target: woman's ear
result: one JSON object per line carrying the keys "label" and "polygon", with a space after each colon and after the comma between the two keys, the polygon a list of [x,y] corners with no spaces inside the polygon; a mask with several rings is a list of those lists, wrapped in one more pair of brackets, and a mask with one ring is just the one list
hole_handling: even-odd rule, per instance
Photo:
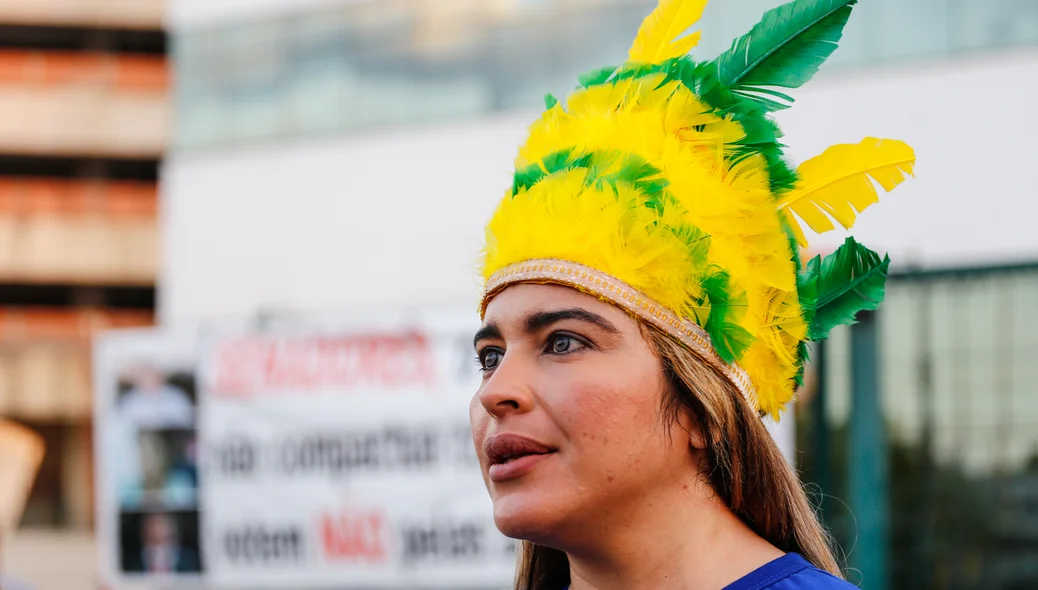
{"label": "woman's ear", "polygon": [[696,451],[706,451],[707,445],[701,421],[694,416],[690,416],[687,431],[689,439],[689,444],[692,449]]}
{"label": "woman's ear", "polygon": [[678,417],[678,421],[682,432],[687,436],[690,450],[698,452],[706,450],[707,446],[707,442],[701,420],[689,409],[683,408]]}

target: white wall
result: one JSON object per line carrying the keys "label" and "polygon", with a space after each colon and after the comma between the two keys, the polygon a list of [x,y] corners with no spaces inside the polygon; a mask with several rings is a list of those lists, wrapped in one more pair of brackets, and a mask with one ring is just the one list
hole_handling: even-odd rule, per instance
{"label": "white wall", "polygon": [[[478,289],[476,266],[484,223],[509,182],[512,158],[536,112],[503,115],[474,122],[315,141],[284,142],[255,149],[172,156],[164,171],[164,260],[159,303],[161,321],[168,323],[253,314],[264,309],[297,311],[370,310],[423,305],[475,305]],[[1035,160],[1038,123],[1032,104],[1038,91],[1038,51],[980,58],[816,80],[780,118],[798,162],[834,143],[856,142],[868,134],[906,139],[918,150],[917,176],[864,215],[854,233],[862,242],[890,252],[896,264],[953,265],[1037,259],[1038,164]],[[839,243],[843,236],[827,235],[817,243],[823,247]]]}
{"label": "white wall", "polygon": [[451,126],[268,147],[231,153],[198,154],[169,161],[165,168],[163,204],[164,256],[159,299],[161,321],[169,323],[251,314],[264,310],[293,311],[385,310],[403,306],[475,304],[479,289],[477,270],[483,225],[510,182],[511,164],[529,114]]}

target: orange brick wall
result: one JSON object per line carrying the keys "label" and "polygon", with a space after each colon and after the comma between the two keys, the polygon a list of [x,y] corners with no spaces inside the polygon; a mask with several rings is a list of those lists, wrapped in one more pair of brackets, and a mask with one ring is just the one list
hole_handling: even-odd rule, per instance
{"label": "orange brick wall", "polygon": [[132,157],[158,157],[166,147],[169,123],[169,70],[162,56],[73,53],[44,51],[0,50],[0,113],[17,113],[17,116],[0,116],[0,152],[20,154]]}
{"label": "orange brick wall", "polygon": [[[137,45],[144,51],[160,51],[166,0],[0,0],[0,24],[74,27],[68,38],[82,51],[0,49],[0,155],[159,160],[166,149],[169,124],[170,70],[163,55],[89,52],[81,28],[94,29],[107,37],[134,39],[112,29],[150,30]],[[156,183],[97,179],[0,177],[0,285],[22,284],[111,286],[116,285],[155,286],[158,260],[158,197]],[[93,335],[105,329],[151,326],[154,312],[77,307],[4,306],[0,302],[0,415],[35,424],[35,428],[61,433],[50,452],[61,464],[61,476],[36,499],[63,516],[63,527],[88,528],[92,521],[92,466],[90,425],[92,412],[91,344]],[[84,559],[74,575],[48,578],[58,554],[63,561],[67,550],[48,539],[34,545],[5,544],[0,549],[0,563],[32,567],[14,572],[41,588],[73,588],[94,586],[93,559]],[[63,32],[52,28],[41,43],[53,43]],[[119,169],[100,165],[97,170]]]}
{"label": "orange brick wall", "polygon": [[0,282],[99,282],[111,284],[153,284],[156,278],[158,261],[157,188],[151,183],[85,181],[79,180],[0,178]]}
{"label": "orange brick wall", "polygon": [[139,219],[154,220],[157,214],[157,188],[154,183],[146,182],[68,180],[62,179],[0,177],[0,216],[23,216],[46,215],[74,217],[88,215],[101,215],[110,219]]}
{"label": "orange brick wall", "polygon": [[91,378],[91,336],[104,329],[149,326],[153,321],[151,313],[84,309],[8,309],[0,309],[0,414],[26,420],[55,421],[80,421],[89,419],[92,411]]}
{"label": "orange brick wall", "polygon": [[165,93],[169,85],[169,73],[165,58],[161,56],[90,53],[0,49],[0,84],[21,84],[42,86],[85,85],[104,87],[117,90]]}

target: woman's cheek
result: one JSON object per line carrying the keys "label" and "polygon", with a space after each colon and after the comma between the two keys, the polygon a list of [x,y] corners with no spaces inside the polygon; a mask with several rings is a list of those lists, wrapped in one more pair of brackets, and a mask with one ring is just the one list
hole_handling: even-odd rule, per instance
{"label": "woman's cheek", "polygon": [[630,424],[632,405],[609,386],[585,384],[582,386],[573,388],[568,400],[566,415],[570,417],[570,432],[583,443],[593,444],[601,448],[611,446],[623,438],[624,432]]}

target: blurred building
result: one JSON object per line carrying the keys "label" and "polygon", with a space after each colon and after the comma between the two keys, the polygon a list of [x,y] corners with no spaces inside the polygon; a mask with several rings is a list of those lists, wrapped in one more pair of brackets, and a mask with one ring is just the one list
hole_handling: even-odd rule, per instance
{"label": "blurred building", "polygon": [[[165,58],[166,41],[162,26],[164,3],[159,0],[5,0],[0,3],[0,413],[38,430],[46,438],[46,456],[22,523],[27,529],[90,530],[93,518],[91,416],[90,335],[103,328],[153,324],[157,261],[157,173],[167,136],[169,77]],[[6,558],[26,560],[21,545],[5,547]]]}
{"label": "blurred building", "polygon": [[[479,288],[474,272],[484,223],[509,182],[513,156],[546,91],[563,97],[581,72],[622,60],[640,22],[656,0],[170,0],[175,79],[172,153],[164,166],[163,260],[159,316],[164,323],[177,324],[275,313],[382,310],[434,305],[473,305]],[[888,308],[856,331],[842,331],[823,355],[828,361],[822,389],[804,397],[801,426],[804,474],[855,514],[827,507],[825,513],[870,588],[1022,588],[1038,582],[1038,539],[1021,523],[1034,523],[1038,381],[1034,368],[1038,243],[1032,137],[1038,136],[1038,119],[1031,115],[1038,86],[1038,4],[1032,0],[870,0],[859,4],[839,50],[811,85],[794,93],[798,105],[778,116],[799,162],[835,143],[856,142],[868,134],[905,139],[919,151],[918,176],[861,218],[855,233],[865,243],[891,253],[900,274],[891,282]],[[698,56],[712,58],[780,0],[713,1],[707,9]],[[843,239],[829,234],[814,245],[823,251]]]}

